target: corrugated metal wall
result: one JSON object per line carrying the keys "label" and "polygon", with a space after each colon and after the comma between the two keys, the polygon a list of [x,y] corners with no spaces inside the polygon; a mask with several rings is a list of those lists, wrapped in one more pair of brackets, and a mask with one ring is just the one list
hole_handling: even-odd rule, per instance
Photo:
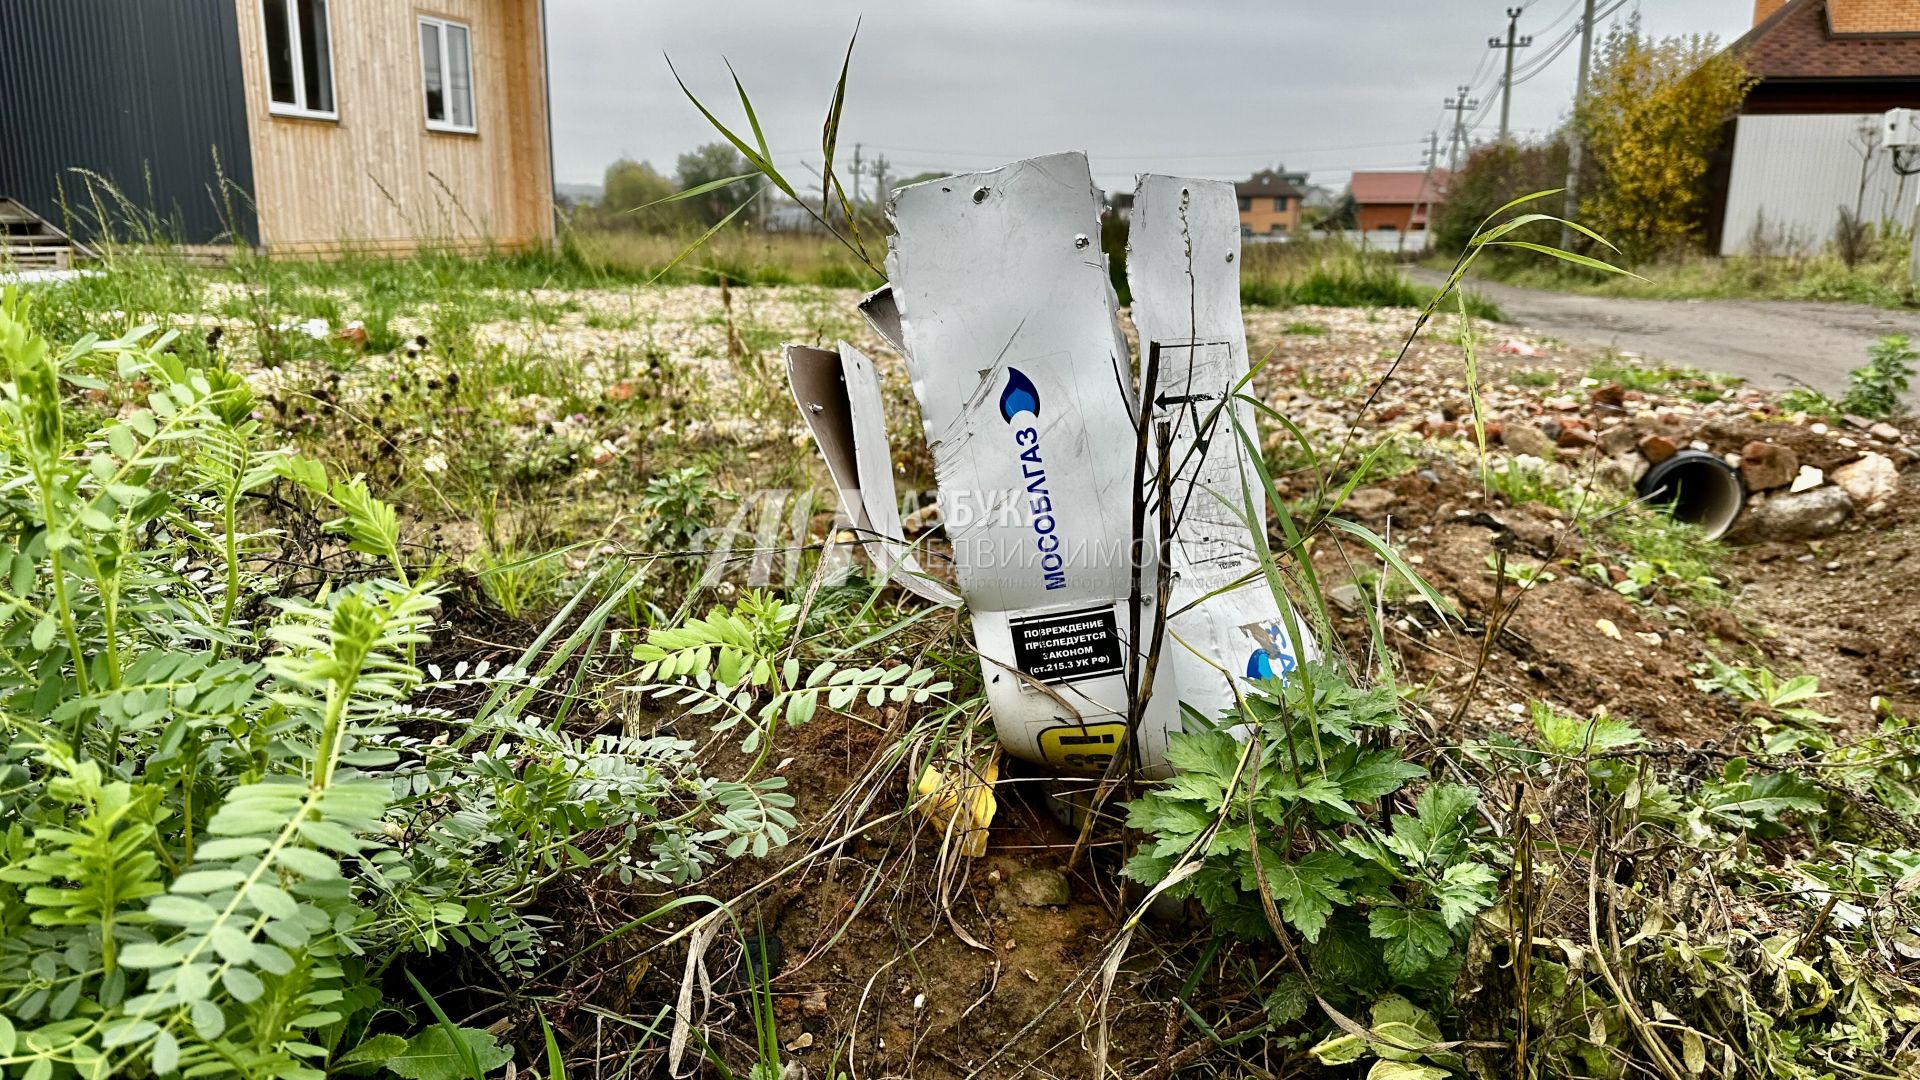
{"label": "corrugated metal wall", "polygon": [[[226,241],[235,227],[251,242],[258,234],[249,198],[253,179],[234,0],[5,0],[0,6],[0,191],[88,237],[98,229],[82,178],[69,170],[82,167],[106,177],[131,200],[161,216],[171,239],[193,244]],[[217,179],[222,174],[237,190],[223,200]],[[70,210],[62,214],[62,189]]]}
{"label": "corrugated metal wall", "polygon": [[1863,145],[1877,140],[1881,114],[1783,115],[1745,115],[1738,117],[1720,250],[1723,255],[1756,253],[1818,253],[1831,241],[1841,206],[1855,208],[1870,221],[1891,220],[1905,224],[1911,216],[1920,178],[1896,176],[1887,153],[1878,151],[1863,156]]}

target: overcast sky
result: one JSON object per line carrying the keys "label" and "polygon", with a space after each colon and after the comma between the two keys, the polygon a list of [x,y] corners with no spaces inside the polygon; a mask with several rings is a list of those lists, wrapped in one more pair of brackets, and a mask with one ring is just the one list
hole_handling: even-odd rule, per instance
{"label": "overcast sky", "polygon": [[[1529,135],[1555,127],[1568,111],[1577,66],[1578,40],[1524,81],[1573,27],[1581,0],[1165,0],[904,0],[878,4],[843,0],[550,0],[548,10],[557,178],[564,183],[597,183],[607,163],[623,155],[648,161],[671,175],[676,154],[716,136],[672,81],[663,52],[721,119],[745,125],[722,59],[731,61],[751,95],[778,165],[812,181],[802,162],[818,164],[820,127],[848,36],[861,18],[848,89],[840,153],[885,154],[891,176],[985,168],[1025,156],[1067,149],[1089,151],[1096,178],[1109,187],[1130,187],[1133,173],[1151,171],[1234,178],[1273,164],[1312,172],[1315,182],[1341,185],[1353,168],[1419,168],[1425,133],[1452,127],[1442,102],[1466,82],[1482,105],[1474,135],[1490,139],[1498,127],[1499,55],[1486,40],[1505,33],[1507,5],[1525,4],[1519,27],[1535,44],[1517,53],[1512,127]],[[1657,35],[1713,33],[1728,41],[1749,27],[1753,0],[1624,0],[1615,20],[1637,9],[1647,30]],[[1598,0],[1603,12],[1620,0]]]}

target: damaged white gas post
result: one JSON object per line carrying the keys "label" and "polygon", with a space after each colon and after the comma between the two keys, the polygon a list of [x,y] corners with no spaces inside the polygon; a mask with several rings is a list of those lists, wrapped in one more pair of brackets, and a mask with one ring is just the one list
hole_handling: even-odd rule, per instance
{"label": "damaged white gas post", "polygon": [[[879,386],[871,362],[843,342],[836,352],[790,345],[786,356],[796,398],[840,489],[842,511],[880,572],[935,603],[966,602],[1000,744],[1016,757],[1069,773],[1100,774],[1127,745],[1131,685],[1145,681],[1157,629],[1160,659],[1137,731],[1137,762],[1150,773],[1164,772],[1167,735],[1180,727],[1183,703],[1211,722],[1234,708],[1236,681],[1286,675],[1319,653],[1303,621],[1260,573],[1253,528],[1265,530],[1265,501],[1241,433],[1253,431],[1252,408],[1235,398],[1249,374],[1238,289],[1239,225],[1229,184],[1149,175],[1137,187],[1129,248],[1129,278],[1142,351],[1139,383],[1098,238],[1100,201],[1084,155],[1069,152],[919,184],[893,192],[889,284],[861,305],[876,330],[906,361],[931,449],[957,593],[927,573],[900,532]],[[1162,615],[1156,590],[1164,557],[1172,586]],[[1161,521],[1172,526],[1163,550]]]}

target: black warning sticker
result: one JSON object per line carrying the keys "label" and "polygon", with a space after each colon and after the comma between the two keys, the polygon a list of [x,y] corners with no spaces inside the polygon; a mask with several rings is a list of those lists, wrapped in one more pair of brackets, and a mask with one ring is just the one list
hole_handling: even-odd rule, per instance
{"label": "black warning sticker", "polygon": [[1123,658],[1114,609],[1111,605],[1076,611],[1054,613],[1010,620],[1016,664],[1020,670],[1045,683],[1066,683],[1122,672]]}

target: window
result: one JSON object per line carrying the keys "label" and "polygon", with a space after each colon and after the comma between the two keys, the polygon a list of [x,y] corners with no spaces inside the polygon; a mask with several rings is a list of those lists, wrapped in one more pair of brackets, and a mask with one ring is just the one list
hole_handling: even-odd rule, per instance
{"label": "window", "polygon": [[476,129],[473,94],[469,27],[462,24],[422,15],[419,24],[427,128],[432,130],[473,133]]}
{"label": "window", "polygon": [[1285,213],[1287,209],[1289,200],[1288,197],[1275,197],[1272,201],[1275,212]]}
{"label": "window", "polygon": [[262,0],[270,106],[270,113],[330,119],[337,119],[332,72],[328,5],[327,0]]}
{"label": "window", "polygon": [[1248,212],[1251,210],[1251,199],[1247,197],[1240,197],[1238,200],[1238,207],[1241,212]]}

